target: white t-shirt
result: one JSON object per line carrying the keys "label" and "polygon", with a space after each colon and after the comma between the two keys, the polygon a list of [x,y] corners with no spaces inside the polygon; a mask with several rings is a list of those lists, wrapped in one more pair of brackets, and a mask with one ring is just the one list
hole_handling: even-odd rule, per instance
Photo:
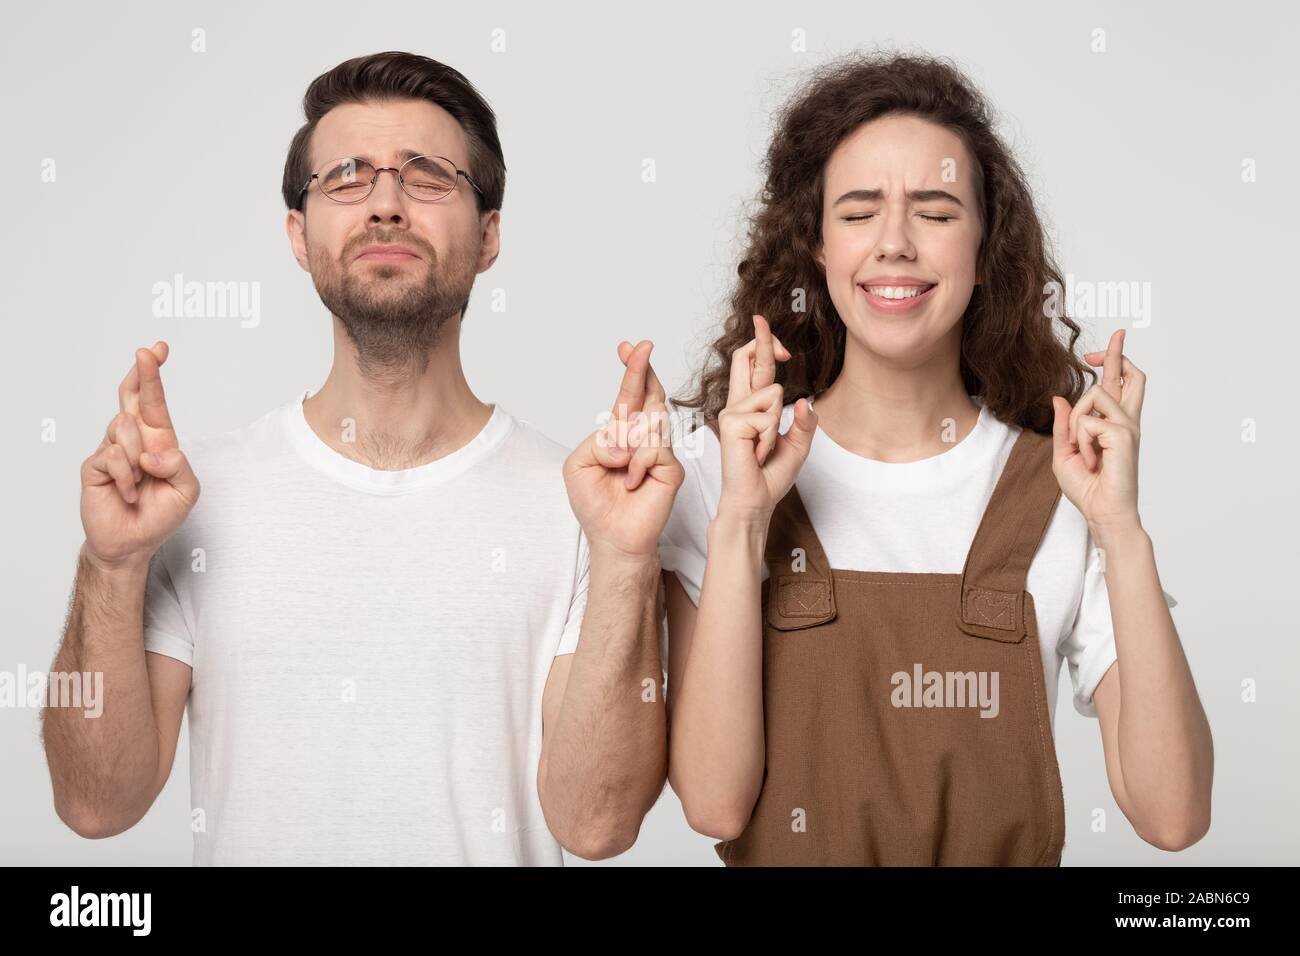
{"label": "white t-shirt", "polygon": [[[799,494],[832,568],[847,570],[925,573],[960,573],[993,489],[1021,428],[1000,421],[975,397],[981,413],[970,434],[939,455],[909,463],[888,463],[861,457],[837,445],[821,428],[816,431],[808,457],[796,479]],[[1026,588],[1034,598],[1050,713],[1054,716],[1061,661],[1068,662],[1075,708],[1084,716],[1097,717],[1091,695],[1116,656],[1108,593],[1098,549],[1094,545],[1084,518],[1063,494],[1028,572]],[[699,427],[674,449],[686,472],[659,546],[661,567],[675,571],[690,599],[698,606],[707,552],[707,526],[716,514],[722,484],[719,440],[708,427]],[[780,429],[784,432],[793,420],[793,403],[783,407]]]}
{"label": "white t-shirt", "polygon": [[183,445],[202,486],[199,502],[151,563],[145,614],[145,648],[193,666],[189,714],[195,864],[562,865],[561,849],[545,824],[536,787],[542,728],[541,694],[554,657],[576,650],[588,584],[588,547],[567,500],[561,470],[567,451],[497,405],[481,433],[463,447],[431,463],[400,471],[373,470],[338,453],[316,436],[303,415],[303,394],[244,428]]}

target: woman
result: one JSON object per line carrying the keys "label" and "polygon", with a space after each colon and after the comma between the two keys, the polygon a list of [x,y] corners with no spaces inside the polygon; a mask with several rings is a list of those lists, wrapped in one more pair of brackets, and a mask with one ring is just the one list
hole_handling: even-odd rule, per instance
{"label": "woman", "polygon": [[677,402],[709,424],[695,432],[661,552],[669,609],[670,781],[694,830],[719,838],[718,853],[727,864],[1059,865],[1065,814],[1051,726],[1060,662],[1068,662],[1078,711],[1099,718],[1112,793],[1140,836],[1162,849],[1184,849],[1209,828],[1212,737],[1162,591],[1137,506],[1137,450],[1145,376],[1122,352],[1122,330],[1103,353],[1073,354],[1080,327],[1045,308],[1045,294],[1061,285],[1023,174],[994,131],[985,100],[950,63],[922,57],[854,56],[821,69],[782,111],[766,159],[766,181],[724,327],[693,395]]}

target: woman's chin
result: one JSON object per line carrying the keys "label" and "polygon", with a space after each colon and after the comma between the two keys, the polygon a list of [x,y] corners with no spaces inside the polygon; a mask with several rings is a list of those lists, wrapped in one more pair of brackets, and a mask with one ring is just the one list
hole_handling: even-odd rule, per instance
{"label": "woman's chin", "polygon": [[937,329],[931,319],[904,322],[893,316],[856,315],[850,323],[846,323],[849,338],[865,351],[888,361],[904,365],[922,363],[934,355],[940,344],[956,323],[949,323],[944,329]]}

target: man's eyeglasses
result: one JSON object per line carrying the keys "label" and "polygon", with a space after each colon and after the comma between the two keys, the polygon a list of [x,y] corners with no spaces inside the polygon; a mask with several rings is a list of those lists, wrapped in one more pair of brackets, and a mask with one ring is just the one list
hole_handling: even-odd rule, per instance
{"label": "man's eyeglasses", "polygon": [[374,166],[362,158],[350,157],[329,161],[310,177],[300,191],[299,202],[300,206],[312,181],[317,181],[321,192],[333,201],[346,204],[361,202],[371,194],[381,172],[393,171],[404,193],[416,201],[429,203],[440,201],[454,191],[459,177],[463,177],[482,198],[483,192],[470,176],[444,157],[420,155],[410,158],[399,168]]}

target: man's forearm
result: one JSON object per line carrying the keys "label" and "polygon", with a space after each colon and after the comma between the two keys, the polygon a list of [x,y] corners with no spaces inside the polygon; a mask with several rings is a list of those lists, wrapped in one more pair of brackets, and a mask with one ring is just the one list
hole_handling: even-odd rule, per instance
{"label": "man's forearm", "polygon": [[1140,525],[1094,532],[1103,556],[1118,657],[1122,663],[1118,740],[1124,787],[1140,820],[1133,822],[1152,834],[1172,834],[1171,840],[1179,843],[1198,838],[1208,825],[1213,756],[1210,729],[1195,688],[1194,681],[1160,585],[1152,542]]}
{"label": "man's forearm", "polygon": [[60,818],[79,831],[103,831],[131,825],[136,808],[149,799],[149,789],[157,774],[159,747],[143,645],[143,611],[148,565],[136,563],[112,569],[96,566],[83,550],[79,556],[73,597],[62,644],[53,664],[50,687],[58,674],[102,675],[102,699],[97,716],[87,716],[84,708],[59,706],[59,701],[48,701],[42,715],[43,738],[53,786],[55,806]]}
{"label": "man's forearm", "polygon": [[660,567],[656,557],[631,558],[592,549],[587,605],[578,644],[568,677],[546,768],[546,788],[552,827],[600,857],[618,854],[634,842],[643,818],[660,794],[666,777],[666,720],[663,699],[657,599]]}

